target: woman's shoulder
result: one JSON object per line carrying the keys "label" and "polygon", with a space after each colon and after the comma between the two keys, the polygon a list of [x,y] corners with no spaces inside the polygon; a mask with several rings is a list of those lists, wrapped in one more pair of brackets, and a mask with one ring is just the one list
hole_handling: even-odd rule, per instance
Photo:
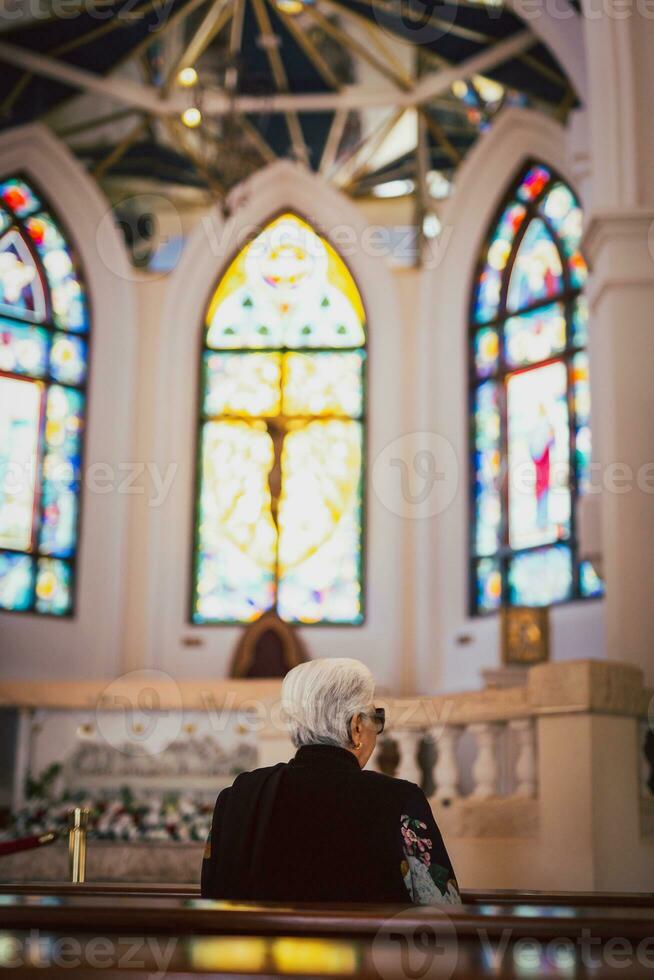
{"label": "woman's shoulder", "polygon": [[420,798],[424,797],[422,790],[417,784],[407,780],[382,773],[375,770],[369,770],[365,769],[361,772],[370,790],[387,794],[388,796],[402,800],[412,799],[416,797]]}

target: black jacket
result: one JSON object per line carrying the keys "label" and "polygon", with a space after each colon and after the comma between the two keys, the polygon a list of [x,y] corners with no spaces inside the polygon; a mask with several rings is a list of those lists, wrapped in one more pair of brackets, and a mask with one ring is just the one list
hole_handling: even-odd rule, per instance
{"label": "black jacket", "polygon": [[299,902],[437,903],[459,901],[453,868],[424,794],[415,784],[360,768],[353,754],[342,748],[316,745],[303,747],[289,763],[241,774],[217,799],[202,870],[202,896],[215,899]]}

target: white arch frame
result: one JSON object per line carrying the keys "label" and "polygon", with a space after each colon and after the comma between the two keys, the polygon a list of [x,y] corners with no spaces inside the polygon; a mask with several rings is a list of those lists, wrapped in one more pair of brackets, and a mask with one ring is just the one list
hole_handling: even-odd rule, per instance
{"label": "white arch frame", "polygon": [[92,678],[114,676],[122,663],[124,597],[123,593],[127,499],[116,491],[120,465],[130,460],[130,412],[132,401],[132,366],[134,358],[134,310],[131,281],[133,275],[122,240],[112,219],[110,204],[68,149],[41,123],[14,128],[0,135],[0,178],[19,172],[38,183],[80,258],[89,295],[91,311],[90,357],[84,464],[85,476],[94,462],[109,468],[102,471],[110,492],[93,492],[86,483],[81,492],[81,532],[78,551],[76,616],[59,620],[32,614],[0,613],[0,671],[5,678]]}
{"label": "white arch frame", "polygon": [[[491,223],[511,181],[528,159],[534,157],[554,167],[575,188],[575,183],[566,156],[566,132],[558,123],[532,110],[513,108],[501,112],[490,131],[481,137],[457,173],[455,192],[441,215],[445,237],[437,272],[427,270],[423,281],[421,333],[425,369],[420,383],[423,426],[444,435],[454,448],[459,464],[459,488],[451,508],[432,522],[429,534],[422,535],[416,580],[420,587],[418,607],[418,646],[424,658],[419,665],[420,689],[478,687],[480,668],[498,668],[499,631],[497,617],[470,619],[467,607],[469,563],[468,547],[469,505],[468,478],[468,414],[467,401],[469,304],[479,253]],[[597,603],[573,603],[553,611],[554,641],[562,658],[568,657],[568,624],[581,616],[591,644],[601,633]],[[437,365],[437,382],[426,374],[430,365]],[[463,636],[466,646],[457,646],[456,636]]]}
{"label": "white arch frame", "polygon": [[[192,625],[188,622],[197,423],[197,384],[203,316],[211,293],[234,255],[259,227],[283,210],[296,211],[332,241],[354,275],[368,313],[369,331],[366,527],[366,621],[362,626],[310,627],[303,634],[312,656],[351,655],[367,661],[383,684],[397,682],[399,640],[401,633],[402,585],[398,571],[402,544],[400,523],[371,492],[370,465],[384,445],[402,432],[404,406],[397,381],[397,366],[402,354],[402,331],[394,285],[385,260],[375,252],[374,233],[352,202],[299,165],[280,160],[260,171],[234,189],[229,200],[232,215],[225,220],[216,209],[199,222],[187,242],[181,261],[171,277],[167,292],[157,375],[155,456],[160,468],[174,462],[179,468],[166,501],[153,515],[148,560],[151,577],[148,599],[147,664],[186,676],[225,675],[242,627]],[[191,634],[195,645],[185,648],[183,638]]]}

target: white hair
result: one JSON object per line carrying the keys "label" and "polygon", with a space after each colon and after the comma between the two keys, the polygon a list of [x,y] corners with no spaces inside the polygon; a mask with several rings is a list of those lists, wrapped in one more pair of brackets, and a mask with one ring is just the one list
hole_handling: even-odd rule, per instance
{"label": "white hair", "polygon": [[289,671],[283,682],[281,695],[283,708],[289,722],[291,738],[296,747],[315,744],[323,744],[347,747],[351,744],[350,723],[354,716],[370,709],[373,702],[375,684],[370,670],[358,660],[347,658],[323,658],[302,663]]}

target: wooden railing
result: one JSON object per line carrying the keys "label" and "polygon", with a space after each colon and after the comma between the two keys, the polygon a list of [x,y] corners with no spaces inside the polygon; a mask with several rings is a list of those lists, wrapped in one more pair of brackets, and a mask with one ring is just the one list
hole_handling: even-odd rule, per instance
{"label": "wooden railing", "polygon": [[[90,896],[109,898],[115,897],[189,899],[201,899],[199,885],[166,883],[110,882],[87,882],[79,884],[67,883],[32,882],[28,883],[0,883],[0,895],[15,896],[36,896],[67,897],[77,899]],[[519,905],[570,907],[595,907],[654,908],[654,893],[592,892],[563,891],[559,892],[523,891],[506,889],[500,890],[484,890],[462,889],[461,896],[464,905]]]}
{"label": "wooden railing", "polygon": [[425,977],[431,980],[514,980],[527,977],[587,978],[642,977],[650,976],[654,921],[652,906],[613,903],[599,906],[504,903],[438,908],[382,906],[285,906],[248,903],[234,904],[164,896],[78,895],[3,895],[0,966],[36,975],[36,968],[70,975],[71,967],[86,975],[96,970],[113,975],[138,971],[174,978],[196,973],[226,976],[308,977],[337,976],[390,980]]}

